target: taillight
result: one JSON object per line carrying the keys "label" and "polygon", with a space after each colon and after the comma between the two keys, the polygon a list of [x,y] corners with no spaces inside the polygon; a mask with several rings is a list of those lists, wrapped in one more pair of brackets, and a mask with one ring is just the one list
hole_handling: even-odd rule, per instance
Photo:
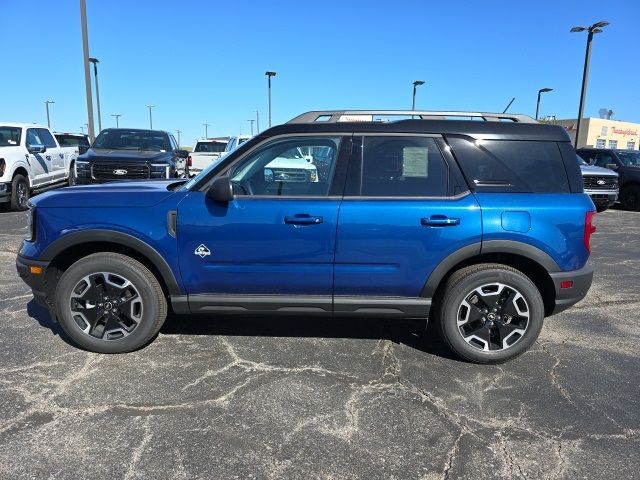
{"label": "taillight", "polygon": [[192,157],[189,155],[187,158],[187,166],[191,167],[192,165]]}
{"label": "taillight", "polygon": [[588,252],[591,253],[591,235],[597,230],[593,222],[594,217],[596,213],[595,211],[587,211],[585,217],[584,235],[583,237],[585,246]]}

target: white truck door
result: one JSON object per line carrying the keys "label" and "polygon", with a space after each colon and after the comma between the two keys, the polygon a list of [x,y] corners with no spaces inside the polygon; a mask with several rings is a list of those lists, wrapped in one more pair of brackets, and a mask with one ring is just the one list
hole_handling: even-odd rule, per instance
{"label": "white truck door", "polygon": [[49,158],[51,162],[51,171],[46,181],[49,182],[58,181],[66,178],[65,151],[58,144],[51,132],[47,129],[39,127],[38,132],[40,135],[40,139],[44,141],[47,149],[45,153],[45,158]]}
{"label": "white truck door", "polygon": [[[28,152],[28,162],[31,168],[32,176],[31,180],[32,186],[38,186],[47,182],[52,170],[51,159],[50,153],[46,151],[43,153],[34,153]],[[26,132],[25,145],[28,151],[31,146],[45,146],[44,142],[41,138],[38,131],[40,129],[32,128],[28,128]]]}

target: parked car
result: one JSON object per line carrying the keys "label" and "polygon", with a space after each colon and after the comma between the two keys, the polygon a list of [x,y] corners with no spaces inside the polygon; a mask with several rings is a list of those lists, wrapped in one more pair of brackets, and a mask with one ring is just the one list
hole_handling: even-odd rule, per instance
{"label": "parked car", "polygon": [[140,180],[181,178],[186,176],[186,159],[189,153],[185,150],[180,150],[175,139],[172,134],[164,131],[116,128],[103,130],[84,154],[79,156],[75,163],[76,183],[81,184],[100,183],[117,180]]}
{"label": "parked car", "polygon": [[588,163],[592,165],[613,170],[619,175],[619,200],[622,206],[627,210],[640,211],[640,151],[582,148],[577,150],[578,155]]}
{"label": "parked car", "polygon": [[187,166],[190,175],[197,174],[212,162],[219,158],[225,152],[225,148],[228,142],[223,140],[209,139],[203,139],[198,141],[197,141],[187,159]]}
{"label": "parked car", "polygon": [[584,188],[584,192],[590,196],[595,205],[598,212],[605,211],[614,204],[618,197],[619,192],[618,183],[618,173],[608,169],[590,165],[577,154],[577,160],[580,167],[583,179]]}
{"label": "parked car", "polygon": [[252,138],[251,136],[247,135],[241,135],[237,136],[232,136],[227,143],[224,152],[230,152],[234,150],[242,144]]}
{"label": "parked car", "polygon": [[34,124],[14,123],[0,123],[0,203],[9,203],[12,210],[26,210],[29,198],[33,195],[44,190],[67,184],[73,155],[74,147],[61,147],[48,127]]}
{"label": "parked car", "polygon": [[69,172],[69,185],[76,185],[75,162],[78,156],[85,153],[90,146],[89,136],[85,134],[61,133],[54,132],[54,135],[60,146],[68,150]]}
{"label": "parked car", "polygon": [[[499,363],[520,355],[535,342],[545,318],[573,305],[587,294],[594,272],[588,262],[595,206],[584,192],[580,170],[567,133],[561,126],[539,124],[529,117],[508,114],[464,113],[485,121],[434,120],[441,113],[409,111],[416,119],[386,122],[340,122],[341,117],[361,112],[309,112],[252,138],[192,179],[104,185],[98,188],[73,187],[41,195],[32,201],[29,237],[23,242],[16,263],[20,275],[74,341],[92,351],[110,353],[133,351],[151,340],[163,324],[169,305],[176,314],[263,314],[298,315],[307,319],[319,316],[422,318],[434,323],[447,345],[463,359],[481,363]],[[309,152],[325,147],[332,149],[330,176],[316,181],[291,182],[264,174],[268,165],[289,151]]]}

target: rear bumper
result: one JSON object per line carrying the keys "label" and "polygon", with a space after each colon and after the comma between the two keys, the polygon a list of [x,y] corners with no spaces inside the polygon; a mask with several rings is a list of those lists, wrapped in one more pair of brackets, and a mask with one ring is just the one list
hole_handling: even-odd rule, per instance
{"label": "rear bumper", "polygon": [[[46,301],[45,280],[45,275],[49,262],[37,261],[25,258],[18,254],[16,261],[16,267],[19,277],[33,290],[34,299],[42,306],[47,307]],[[41,267],[41,273],[37,274],[31,273],[31,267]]]}
{"label": "rear bumper", "polygon": [[[561,312],[577,303],[585,297],[592,283],[593,275],[593,268],[589,265],[578,270],[565,272],[554,272],[549,274],[553,281],[556,295],[555,300],[555,305],[551,315]],[[570,288],[561,288],[562,282],[573,282]]]}

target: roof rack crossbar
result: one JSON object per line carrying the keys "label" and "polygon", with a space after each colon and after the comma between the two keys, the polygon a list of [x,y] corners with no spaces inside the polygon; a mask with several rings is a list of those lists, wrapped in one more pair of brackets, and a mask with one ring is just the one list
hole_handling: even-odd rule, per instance
{"label": "roof rack crossbar", "polygon": [[407,116],[416,117],[423,120],[447,120],[447,117],[476,118],[480,118],[485,121],[509,121],[521,123],[538,123],[533,118],[526,115],[518,114],[462,111],[427,111],[405,110],[332,110],[330,111],[311,111],[300,115],[288,121],[289,124],[308,123],[313,123],[317,122],[326,123],[335,123],[349,121],[368,121],[363,118],[369,116]]}

